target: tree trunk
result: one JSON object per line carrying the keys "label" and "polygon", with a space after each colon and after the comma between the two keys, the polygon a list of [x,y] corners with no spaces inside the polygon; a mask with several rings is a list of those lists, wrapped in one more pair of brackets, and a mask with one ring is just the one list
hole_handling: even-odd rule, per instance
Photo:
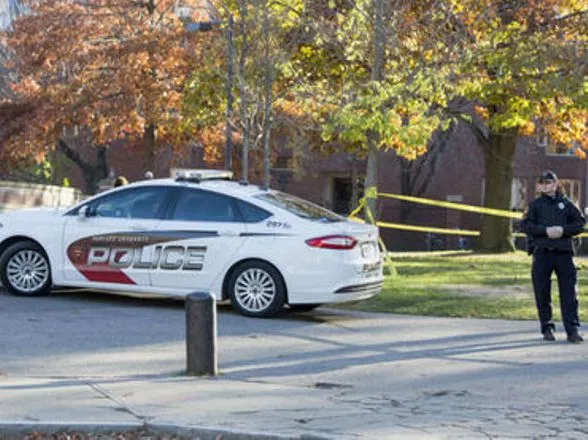
{"label": "tree trunk", "polygon": [[96,163],[92,163],[86,162],[78,152],[69,147],[69,146],[64,140],[60,139],[57,145],[60,151],[80,168],[83,175],[85,186],[85,193],[91,195],[97,193],[99,181],[107,177],[108,175],[108,168],[106,150],[106,146],[95,146],[96,154]]}
{"label": "tree trunk", "polygon": [[[408,160],[401,157],[400,156],[399,160],[401,164],[401,194],[408,195],[414,195],[412,192],[413,189],[411,185],[411,162]],[[412,204],[404,202],[400,204],[400,219],[401,223],[405,223],[408,218],[410,213],[413,208]]]}
{"label": "tree trunk", "polygon": [[[504,210],[510,210],[513,175],[513,166],[517,140],[516,129],[501,133],[490,132],[488,141],[482,146],[485,165],[484,206]],[[500,253],[514,251],[514,245],[512,240],[511,219],[503,217],[484,215],[482,221],[481,236],[478,248],[484,252]]]}
{"label": "tree trunk", "polygon": [[[367,208],[374,220],[378,220],[377,203],[377,196],[378,170],[378,156],[379,150],[376,143],[376,139],[374,139],[377,135],[368,136],[368,142],[369,150],[367,159],[365,185],[364,183],[365,191],[365,195],[367,204]],[[370,215],[367,213],[363,216],[368,222],[371,221]]]}
{"label": "tree trunk", "polygon": [[247,183],[249,179],[249,129],[247,109],[247,91],[245,73],[246,61],[249,49],[249,43],[247,37],[247,30],[246,26],[247,16],[247,8],[248,4],[243,2],[239,5],[240,9],[241,20],[239,28],[242,46],[238,67],[238,81],[241,97],[240,110],[242,133],[242,159],[241,182]]}
{"label": "tree trunk", "polygon": [[229,14],[228,20],[227,33],[227,83],[226,87],[227,101],[227,105],[225,115],[225,137],[225,170],[232,170],[232,133],[231,122],[233,115],[233,87],[234,73],[233,71],[234,43],[233,39],[234,35],[234,19],[232,14]]}
{"label": "tree trunk", "polygon": [[[378,134],[370,131],[367,135],[368,153],[366,169],[365,189],[367,206],[376,221],[378,217],[377,208],[378,161]],[[382,82],[384,73],[385,53],[384,7],[384,0],[374,0],[373,4],[375,16],[373,34],[374,59],[372,69],[372,81],[377,82]]]}
{"label": "tree trunk", "polygon": [[155,158],[155,124],[151,123],[144,127],[143,141],[145,154],[145,171],[150,171],[155,172],[156,163]]}
{"label": "tree trunk", "polygon": [[[144,117],[150,122],[144,127],[143,138],[143,144],[145,155],[145,166],[144,173],[148,171],[155,173],[155,169],[156,163],[155,159],[156,143],[156,126],[153,120],[153,111],[154,113],[153,102],[151,99],[145,99]],[[150,27],[151,33],[155,31],[157,21],[157,17],[155,16],[156,6],[155,0],[149,0],[141,5],[146,8],[150,19]],[[147,51],[150,69],[150,75],[152,79],[155,79],[156,73],[153,66],[154,62],[153,49],[151,45],[149,45]]]}
{"label": "tree trunk", "polygon": [[[455,131],[457,125],[452,122],[447,130],[444,131],[440,128],[435,131],[431,139],[428,143],[427,152],[415,160],[409,160],[398,157],[401,167],[401,194],[409,195],[417,197],[423,196],[429,187],[432,179],[435,174],[438,161],[443,155],[449,140]],[[400,210],[400,219],[402,223],[406,222],[410,215],[414,210],[416,204],[408,203],[402,203]]]}
{"label": "tree trunk", "polygon": [[264,4],[263,30],[265,47],[264,48],[265,77],[264,92],[264,113],[263,132],[262,136],[263,142],[263,187],[267,189],[270,184],[270,142],[272,115],[271,98],[271,94],[273,82],[273,64],[270,58],[270,36],[268,2],[266,0]]}

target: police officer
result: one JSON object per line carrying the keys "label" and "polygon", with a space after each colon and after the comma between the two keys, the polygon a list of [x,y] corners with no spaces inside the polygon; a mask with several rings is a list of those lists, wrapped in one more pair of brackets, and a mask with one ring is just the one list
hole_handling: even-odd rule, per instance
{"label": "police officer", "polygon": [[532,281],[543,340],[554,341],[555,326],[552,320],[551,291],[551,275],[554,270],[558,281],[562,318],[568,341],[574,343],[581,343],[583,339],[578,330],[580,325],[578,311],[578,303],[576,287],[577,277],[573,256],[572,237],[584,231],[585,219],[579,209],[568,199],[564,196],[559,188],[556,174],[549,170],[542,173],[538,179],[538,188],[541,195],[531,203],[522,222],[522,229],[532,241],[533,250]]}

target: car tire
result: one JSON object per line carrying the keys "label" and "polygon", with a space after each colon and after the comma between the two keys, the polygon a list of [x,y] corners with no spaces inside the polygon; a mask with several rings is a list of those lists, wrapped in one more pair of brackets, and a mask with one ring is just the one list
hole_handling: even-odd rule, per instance
{"label": "car tire", "polygon": [[227,285],[228,289],[228,294],[232,307],[245,316],[258,317],[269,317],[276,316],[283,308],[286,301],[286,291],[285,284],[281,275],[276,268],[268,263],[261,261],[248,261],[241,264],[233,271],[229,277]]}
{"label": "car tire", "polygon": [[25,296],[40,296],[48,293],[52,284],[50,262],[44,250],[38,245],[30,241],[20,241],[9,246],[2,254],[0,261],[0,278],[5,289],[14,295]]}
{"label": "car tire", "polygon": [[322,303],[307,303],[303,304],[290,304],[290,309],[295,312],[307,312],[315,309],[323,305]]}

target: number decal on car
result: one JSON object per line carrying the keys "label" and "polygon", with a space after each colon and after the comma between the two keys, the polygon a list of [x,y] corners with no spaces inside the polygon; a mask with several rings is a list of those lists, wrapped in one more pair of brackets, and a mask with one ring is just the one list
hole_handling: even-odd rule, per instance
{"label": "number decal on car", "polygon": [[266,222],[266,226],[272,228],[290,229],[291,227],[291,225],[289,223],[285,222],[270,220],[269,220]]}

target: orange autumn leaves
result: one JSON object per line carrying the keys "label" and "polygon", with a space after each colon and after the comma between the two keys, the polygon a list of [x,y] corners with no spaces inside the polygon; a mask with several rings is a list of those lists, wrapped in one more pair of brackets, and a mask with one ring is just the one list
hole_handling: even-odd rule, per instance
{"label": "orange autumn leaves", "polygon": [[[372,1],[286,1],[291,10],[289,28],[273,35],[284,62],[274,84],[274,128],[287,133],[295,127],[307,128],[308,142],[325,149],[325,138],[342,141],[334,147],[361,154],[367,129],[380,133],[382,149],[393,149],[411,159],[425,152],[429,136],[445,115],[432,115],[431,108],[440,109],[455,96],[465,96],[476,103],[475,112],[494,131],[516,128],[519,135],[533,135],[541,126],[554,142],[586,148],[587,111],[578,85],[586,72],[586,38],[585,2],[570,0],[527,0],[516,2],[500,0],[389,1],[387,52],[382,90],[371,91],[372,24],[368,19]],[[12,67],[19,77],[14,86],[20,104],[29,104],[34,110],[16,115],[12,124],[27,130],[13,131],[3,147],[14,155],[31,156],[53,148],[64,127],[87,126],[96,144],[105,145],[121,137],[141,138],[149,125],[156,127],[157,145],[170,144],[180,154],[187,141],[197,139],[204,144],[206,157],[211,163],[222,161],[225,129],[223,109],[207,112],[215,116],[204,120],[201,111],[188,122],[183,107],[188,72],[215,68],[224,76],[226,55],[222,31],[187,33],[173,0],[89,0],[85,1],[49,0],[29,3],[33,13],[16,20],[13,30],[2,36],[3,43],[13,51]],[[199,110],[205,105],[223,106],[224,83],[218,77],[214,86],[198,84],[192,92]],[[191,11],[190,21],[208,20],[210,12],[200,1],[190,0],[182,10]],[[233,113],[235,144],[240,143],[238,112]],[[239,2],[217,2],[220,7]],[[301,42],[290,44],[295,35]],[[330,136],[315,135],[321,130]]]}
{"label": "orange autumn leaves", "polygon": [[[13,86],[18,102],[32,104],[34,111],[16,117],[26,129],[4,140],[4,147],[21,156],[53,149],[63,130],[74,127],[85,127],[90,130],[94,145],[107,145],[119,138],[141,138],[148,126],[155,125],[158,145],[166,143],[186,143],[180,134],[181,114],[179,108],[184,78],[196,62],[206,54],[207,43],[214,33],[188,33],[175,10],[176,2],[172,0],[123,1],[89,0],[82,2],[63,0],[45,0],[41,2],[30,2],[31,13],[17,19],[13,24],[13,28],[2,35],[2,43],[11,50],[10,68],[19,75]],[[194,1],[191,20],[207,19],[200,1]]]}

